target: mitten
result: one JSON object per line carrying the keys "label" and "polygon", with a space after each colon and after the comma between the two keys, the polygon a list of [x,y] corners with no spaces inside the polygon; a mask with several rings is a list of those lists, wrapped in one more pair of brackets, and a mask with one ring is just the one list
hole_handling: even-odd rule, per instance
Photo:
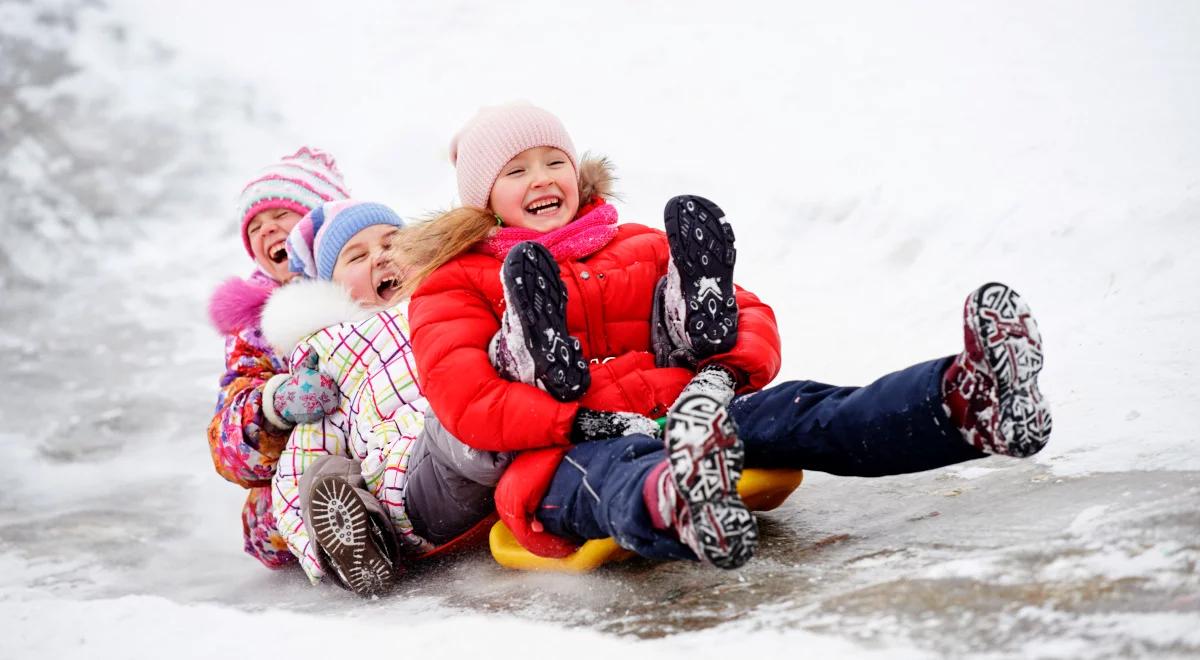
{"label": "mitten", "polygon": [[339,390],[334,380],[318,371],[319,356],[313,351],[289,374],[280,374],[273,377],[264,386],[262,407],[264,415],[270,423],[279,428],[289,428],[297,424],[316,422],[337,409],[339,397]]}
{"label": "mitten", "polygon": [[662,433],[658,423],[642,415],[628,412],[615,412],[599,411],[580,407],[572,425],[570,439],[572,443],[578,443],[630,435],[639,433],[657,437]]}

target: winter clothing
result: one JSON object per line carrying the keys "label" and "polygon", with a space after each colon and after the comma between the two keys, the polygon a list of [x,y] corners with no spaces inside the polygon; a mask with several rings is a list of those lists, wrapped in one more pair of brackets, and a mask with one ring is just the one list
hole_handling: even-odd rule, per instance
{"label": "winter clothing", "polygon": [[[311,580],[316,582],[325,574],[304,523],[299,494],[299,480],[314,461],[323,456],[344,456],[359,462],[369,492],[385,506],[402,546],[419,551],[433,549],[430,543],[414,535],[401,498],[410,451],[423,426],[424,400],[412,369],[404,305],[372,314],[354,305],[340,285],[317,281],[305,281],[280,289],[268,303],[264,315],[264,333],[275,346],[293,345],[291,365],[303,364],[313,352],[319,356],[322,373],[334,379],[342,393],[336,410],[316,423],[296,425],[284,449],[274,477],[274,502],[281,533]],[[293,333],[307,325],[312,334],[298,337]],[[322,301],[336,301],[340,294],[342,300],[320,309]],[[329,317],[341,317],[343,322],[329,325]],[[357,312],[348,318],[344,311],[356,308]]]}
{"label": "winter clothing", "polygon": [[358,462],[339,456],[325,456],[316,460],[302,476],[299,486],[305,530],[314,543],[315,552],[323,571],[343,587],[365,597],[385,593],[402,569],[395,534],[388,513],[380,502],[368,491]]}
{"label": "winter clothing", "polygon": [[941,379],[952,358],[943,358],[921,363],[884,376],[864,387],[840,387],[812,381],[791,381],[733,400],[729,408],[747,450],[746,467],[804,468],[846,476],[871,477],[919,472],[985,456],[982,452],[965,442],[942,408]]}
{"label": "winter clothing", "polygon": [[558,229],[543,233],[531,229],[515,227],[505,227],[497,231],[483,243],[482,250],[502,258],[517,244],[527,241],[533,241],[547,248],[555,260],[580,259],[592,254],[612,240],[617,231],[617,214],[613,207],[603,204],[591,204],[581,210],[580,218]]}
{"label": "winter clothing", "polygon": [[253,258],[247,228],[254,216],[263,211],[274,209],[286,209],[304,215],[324,202],[350,197],[333,157],[318,149],[302,147],[295,153],[264,169],[245,186],[239,198],[240,232],[247,253]]}
{"label": "winter clothing", "polygon": [[408,482],[405,492],[406,509],[416,534],[439,547],[456,539],[495,510],[493,492],[501,475],[512,459],[512,454],[481,451],[468,447],[452,436],[431,411],[427,409],[422,433],[409,461]]}
{"label": "winter clothing", "polygon": [[[290,361],[297,366],[318,355],[321,373],[338,383],[341,393],[336,410],[315,423],[296,425],[284,450],[274,478],[274,502],[282,536],[314,583],[326,573],[302,511],[301,480],[317,459],[329,456],[345,457],[358,464],[366,495],[378,501],[387,514],[404,556],[433,550],[448,533],[450,541],[491,512],[491,489],[508,459],[468,449],[446,434],[435,421],[427,432],[425,399],[415,377],[405,304],[373,313],[358,307],[338,284],[316,280],[289,285],[272,297],[263,313],[265,334],[275,346],[294,345]],[[436,539],[422,536],[410,518],[409,491],[415,487],[413,495]]]}
{"label": "winter clothing", "polygon": [[[584,356],[591,360],[592,385],[578,402],[560,403],[538,389],[502,379],[489,362],[487,349],[502,316],[501,255],[476,252],[460,255],[430,276],[415,292],[410,307],[419,376],[434,410],[454,435],[473,448],[497,451],[535,450],[519,454],[505,474],[496,493],[497,510],[519,541],[535,553],[560,557],[575,549],[569,541],[537,531],[529,524],[570,441],[570,431],[579,407],[631,412],[654,418],[662,416],[694,375],[689,369],[656,367],[650,339],[651,311],[655,286],[666,273],[669,258],[665,234],[641,225],[623,224],[611,241],[588,256],[559,259],[560,274],[568,294],[567,327],[582,344]],[[775,376],[780,365],[779,338],[772,311],[752,294],[738,288],[739,339],[730,352],[710,357],[739,375],[745,389],[761,388]],[[589,213],[616,213],[605,203],[592,206],[576,222],[589,221]]]}
{"label": "winter clothing", "polygon": [[460,199],[464,206],[486,209],[493,184],[506,163],[521,152],[531,148],[542,146],[554,147],[566,153],[574,168],[578,161],[574,145],[560,120],[546,110],[527,104],[516,103],[482,108],[459,132],[452,140],[450,147],[450,159],[456,168]]}
{"label": "winter clothing", "polygon": [[[729,408],[745,450],[745,468],[811,469],[847,476],[873,477],[922,471],[987,456],[965,442],[943,410],[940,390],[943,373],[953,358],[941,358],[886,375],[866,387],[839,387],[811,381],[793,381],[734,398]],[[657,506],[675,495],[673,483],[662,467],[666,452],[661,441],[642,434],[573,446],[547,488],[536,515],[548,532],[579,542],[594,538],[613,537],[620,545],[646,557],[662,559],[693,558],[694,554],[675,538],[679,506]]]}
{"label": "winter clothing", "polygon": [[338,256],[347,242],[363,229],[374,225],[405,226],[404,221],[392,210],[383,204],[350,200],[341,200],[317,207],[299,221],[288,236],[289,269],[306,277],[331,280]]}
{"label": "winter clothing", "polygon": [[332,379],[317,370],[318,361],[315,353],[309,355],[305,362],[295,367],[290,374],[279,374],[271,378],[263,387],[263,400],[269,404],[263,406],[263,413],[276,428],[289,428],[298,423],[313,423],[335,410],[339,393],[337,386]]}
{"label": "winter clothing", "polygon": [[579,408],[572,425],[570,439],[574,443],[586,442],[624,436],[636,433],[653,436],[660,436],[661,430],[657,422],[642,415],[624,412],[597,411],[586,408]]}
{"label": "winter clothing", "polygon": [[262,397],[264,384],[273,376],[286,371],[284,363],[262,337],[259,322],[262,305],[279,284],[261,272],[257,271],[246,280],[235,279],[225,283],[215,292],[209,307],[213,323],[225,336],[225,368],[213,418],[208,428],[208,439],[215,468],[222,477],[250,490],[242,513],[246,552],[272,568],[296,562],[278,533],[271,508],[270,481],[278,458],[287,439],[287,431],[271,425],[263,414]]}
{"label": "winter clothing", "polygon": [[724,212],[714,203],[697,195],[676,196],[667,202],[664,212],[664,221],[671,257],[663,293],[663,309],[665,313],[665,328],[674,345],[700,355],[725,352],[733,345],[737,335],[737,310],[733,287],[733,272],[736,256],[733,230],[723,218]]}
{"label": "winter clothing", "polygon": [[969,295],[964,305],[964,335],[966,348],[954,361],[946,373],[942,388],[947,412],[968,443],[986,452],[1022,457],[1036,453],[1047,443],[1052,424],[1049,406],[1038,389],[1037,378],[1042,366],[1042,344],[1037,325],[1028,307],[1017,293],[1002,283],[989,283]]}
{"label": "winter clothing", "polygon": [[501,328],[489,347],[489,356],[498,373],[511,381],[534,384],[561,402],[580,398],[590,386],[590,373],[578,339],[569,335],[566,325],[566,290],[558,275],[558,266],[548,249],[533,241],[519,243],[505,258],[501,276],[506,306],[501,321]]}

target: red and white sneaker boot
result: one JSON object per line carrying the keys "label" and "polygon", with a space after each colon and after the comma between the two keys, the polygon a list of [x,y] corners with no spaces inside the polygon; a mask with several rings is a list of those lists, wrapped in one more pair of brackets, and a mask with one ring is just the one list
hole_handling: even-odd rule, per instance
{"label": "red and white sneaker boot", "polygon": [[950,417],[968,443],[987,453],[1024,457],[1035,454],[1045,446],[1052,428],[1049,406],[1038,389],[1037,380],[1043,364],[1042,339],[1028,305],[1014,290],[1001,283],[987,283],[967,297],[964,309],[964,333],[965,349],[955,360],[944,375],[942,387],[944,405]]}

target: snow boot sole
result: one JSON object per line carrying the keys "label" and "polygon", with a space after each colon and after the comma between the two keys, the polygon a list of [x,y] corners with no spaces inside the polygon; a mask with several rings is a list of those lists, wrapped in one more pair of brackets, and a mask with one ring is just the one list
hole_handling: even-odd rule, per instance
{"label": "snow boot sole", "polygon": [[723,569],[733,569],[742,566],[752,557],[757,545],[758,533],[756,520],[740,498],[737,489],[744,461],[744,446],[738,438],[734,424],[727,410],[717,399],[702,393],[684,394],[668,413],[665,434],[671,476],[678,496],[686,506],[677,517],[676,524],[681,540],[693,550],[701,560]]}
{"label": "snow boot sole", "polygon": [[684,318],[686,332],[694,352],[701,357],[722,353],[731,349],[736,342],[738,313],[733,282],[733,271],[736,259],[733,228],[723,220],[725,213],[714,203],[700,196],[684,195],[669,199],[664,211],[664,222],[674,269],[679,276],[682,296],[686,306]]}
{"label": "snow boot sole", "polygon": [[1037,379],[1043,365],[1042,341],[1038,327],[1027,304],[1014,290],[1003,284],[993,282],[983,285],[966,300],[964,313],[965,325],[964,337],[967,355],[994,383],[996,409],[991,421],[993,447],[983,447],[996,453],[1021,457],[1034,454],[1046,444],[1052,428],[1052,422],[1049,407],[1038,387]]}
{"label": "snow boot sole", "polygon": [[394,562],[394,550],[386,537],[386,531],[372,521],[360,494],[343,479],[334,474],[317,478],[312,489],[311,524],[315,534],[315,541],[342,584],[358,595],[366,597],[385,593],[398,575]]}
{"label": "snow boot sole", "polygon": [[590,385],[590,372],[578,339],[570,335],[566,326],[567,293],[561,279],[558,265],[546,247],[528,240],[513,247],[504,261],[502,275],[506,299],[519,321],[521,335],[518,346],[509,345],[509,350],[527,350],[533,365],[535,383],[559,401],[570,401],[581,398]]}

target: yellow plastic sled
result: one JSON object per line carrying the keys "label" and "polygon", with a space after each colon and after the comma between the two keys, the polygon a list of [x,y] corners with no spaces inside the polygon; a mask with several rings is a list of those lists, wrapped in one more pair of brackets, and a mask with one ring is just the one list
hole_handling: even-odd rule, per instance
{"label": "yellow plastic sled", "polygon": [[[507,526],[501,521],[497,521],[492,527],[489,538],[491,552],[496,561],[504,567],[517,570],[580,573],[592,571],[604,564],[630,558],[635,554],[620,547],[610,538],[586,541],[575,553],[563,558],[548,558],[535,555],[520,545]],[[802,482],[803,472],[799,470],[773,469],[745,469],[738,485],[739,494],[749,509],[756,511],[769,511],[781,505]]]}

